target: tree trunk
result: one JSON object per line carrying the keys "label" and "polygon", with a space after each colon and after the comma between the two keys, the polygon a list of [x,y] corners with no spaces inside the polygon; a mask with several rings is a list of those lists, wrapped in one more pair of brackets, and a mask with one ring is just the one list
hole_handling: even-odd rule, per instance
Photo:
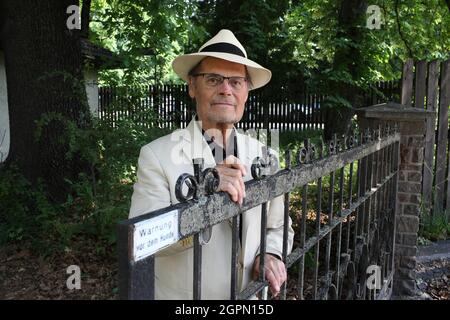
{"label": "tree trunk", "polygon": [[90,16],[91,4],[91,0],[83,0],[82,3],[81,22],[81,37],[87,39],[89,38],[89,30]]}
{"label": "tree trunk", "polygon": [[[338,23],[340,30],[337,34],[337,38],[343,38],[347,39],[352,43],[360,43],[362,37],[361,30],[361,26],[364,25],[365,10],[367,6],[365,0],[342,0],[339,12]],[[354,114],[354,110],[343,106],[333,107],[329,104],[325,106],[326,112],[324,136],[326,140],[330,140],[334,133],[340,135],[349,133],[351,119]],[[337,47],[334,57],[333,66],[334,71],[345,71],[349,73],[353,80],[358,80],[360,77],[360,67],[363,62],[363,58],[359,49],[351,45]],[[347,100],[353,108],[361,106],[362,98],[357,87],[351,84],[342,82],[330,81],[330,92]]]}
{"label": "tree trunk", "polygon": [[[82,60],[79,30],[69,30],[66,25],[66,21],[69,16],[66,12],[68,5],[79,5],[78,1],[70,0],[34,0],[26,1],[4,0],[3,30],[1,35],[5,59],[7,82],[11,140],[10,154],[8,164],[15,163],[27,179],[34,183],[40,178],[47,184],[50,195],[59,200],[64,199],[66,190],[64,178],[73,178],[81,168],[72,161],[67,161],[65,156],[69,142],[65,137],[67,123],[59,119],[73,120],[79,127],[88,121],[88,111],[86,94],[82,78]],[[58,115],[58,119],[51,121],[42,131],[40,138],[36,139],[37,122],[47,113]]]}

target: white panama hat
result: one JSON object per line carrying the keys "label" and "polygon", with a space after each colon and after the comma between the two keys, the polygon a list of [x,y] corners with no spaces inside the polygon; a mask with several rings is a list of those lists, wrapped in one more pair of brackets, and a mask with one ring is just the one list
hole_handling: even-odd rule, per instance
{"label": "white panama hat", "polygon": [[271,78],[271,71],[263,67],[257,63],[247,58],[247,54],[244,48],[231,31],[226,29],[222,29],[212,38],[201,47],[198,52],[179,56],[172,61],[172,67],[178,76],[187,82],[188,80],[188,74],[191,69],[197,65],[200,61],[206,57],[214,57],[229,61],[236,63],[242,64],[246,66],[253,85],[251,89],[255,89],[263,86],[269,82]]}

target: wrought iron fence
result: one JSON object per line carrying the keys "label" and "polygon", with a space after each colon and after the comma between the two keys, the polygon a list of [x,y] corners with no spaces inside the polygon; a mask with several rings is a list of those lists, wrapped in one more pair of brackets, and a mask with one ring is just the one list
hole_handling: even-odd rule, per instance
{"label": "wrought iron fence", "polygon": [[[293,161],[290,151],[286,152],[285,168],[274,173],[274,169],[278,166],[277,159],[265,150],[266,157],[255,159],[251,169],[254,180],[246,182],[246,199],[240,207],[230,200],[225,192],[213,193],[218,184],[218,176],[214,169],[202,169],[202,159],[194,159],[194,176],[184,174],[178,180],[176,194],[181,203],[131,219],[120,222],[118,226],[119,294],[121,299],[154,299],[155,285],[154,277],[155,253],[142,258],[136,255],[135,235],[141,224],[174,212],[176,216],[178,240],[194,235],[193,299],[201,299],[202,242],[209,227],[232,218],[232,253],[230,287],[230,300],[247,299],[255,295],[261,298],[267,298],[267,281],[264,276],[264,259],[260,259],[260,276],[242,291],[238,292],[238,252],[240,213],[261,204],[261,232],[260,255],[266,253],[266,234],[267,202],[283,194],[285,200],[283,247],[282,259],[288,269],[288,280],[284,283],[279,298],[314,299],[388,299],[392,292],[396,203],[398,175],[400,134],[392,127],[380,128],[349,137],[334,138],[331,142],[314,146],[306,140]],[[287,222],[291,215],[295,232],[294,248],[291,253],[287,252]],[[294,215],[291,200],[297,189],[301,189],[300,214]],[[307,198],[314,187],[315,202]],[[188,185],[188,193],[182,191],[182,185]],[[324,187],[325,176],[328,181],[328,188]],[[321,203],[327,193],[327,204]],[[307,217],[310,211],[316,212],[312,217]],[[335,199],[335,189],[339,191]]]}

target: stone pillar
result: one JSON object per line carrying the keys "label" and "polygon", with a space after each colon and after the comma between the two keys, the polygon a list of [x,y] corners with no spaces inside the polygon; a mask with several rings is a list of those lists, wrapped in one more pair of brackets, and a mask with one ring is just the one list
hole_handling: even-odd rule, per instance
{"label": "stone pillar", "polygon": [[356,110],[361,129],[370,128],[376,129],[380,125],[384,126],[388,124],[392,125],[396,122],[401,135],[400,148],[400,156],[396,216],[396,225],[394,255],[394,266],[395,270],[393,292],[393,296],[411,296],[417,294],[415,279],[416,256],[417,250],[417,238],[419,226],[420,203],[421,199],[423,155],[425,143],[426,121],[435,121],[435,112],[417,108],[408,107],[390,102]]}

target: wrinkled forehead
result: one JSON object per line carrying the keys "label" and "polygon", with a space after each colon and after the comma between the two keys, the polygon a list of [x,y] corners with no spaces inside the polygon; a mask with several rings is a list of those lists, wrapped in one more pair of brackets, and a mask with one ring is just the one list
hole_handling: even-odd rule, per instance
{"label": "wrinkled forehead", "polygon": [[240,76],[245,76],[246,70],[243,64],[236,63],[229,61],[213,57],[206,57],[201,61],[199,65],[198,72],[218,73],[219,74],[226,75],[231,76],[229,75]]}

